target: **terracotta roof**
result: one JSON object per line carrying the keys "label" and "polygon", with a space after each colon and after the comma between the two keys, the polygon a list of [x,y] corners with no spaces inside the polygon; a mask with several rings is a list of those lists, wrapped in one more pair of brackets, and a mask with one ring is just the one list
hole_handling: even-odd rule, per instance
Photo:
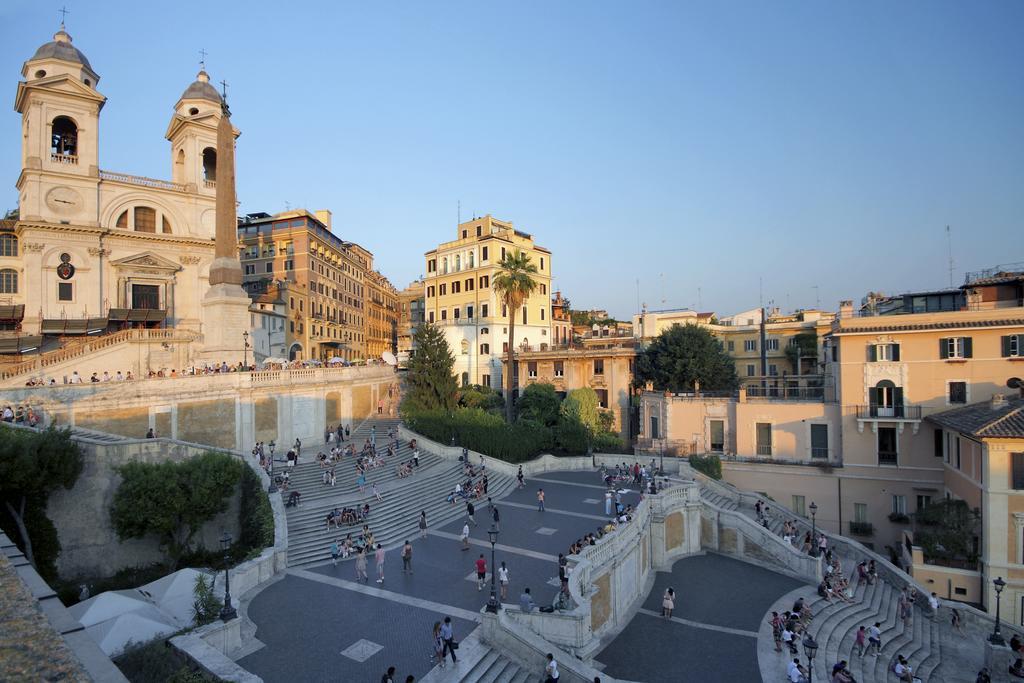
{"label": "terracotta roof", "polygon": [[1024,438],[1024,398],[1010,398],[1000,407],[994,407],[991,401],[978,403],[927,416],[927,420],[946,428],[958,431],[964,434],[981,438]]}

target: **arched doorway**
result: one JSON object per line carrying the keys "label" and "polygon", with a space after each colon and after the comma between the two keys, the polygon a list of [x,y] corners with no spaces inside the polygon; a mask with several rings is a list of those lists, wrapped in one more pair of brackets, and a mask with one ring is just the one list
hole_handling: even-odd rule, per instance
{"label": "arched doorway", "polygon": [[890,380],[881,380],[873,387],[869,389],[869,399],[872,417],[902,417],[903,407],[903,400],[902,387],[898,387]]}
{"label": "arched doorway", "polygon": [[302,346],[297,343],[293,343],[289,350],[289,360],[292,361],[298,360],[302,360]]}

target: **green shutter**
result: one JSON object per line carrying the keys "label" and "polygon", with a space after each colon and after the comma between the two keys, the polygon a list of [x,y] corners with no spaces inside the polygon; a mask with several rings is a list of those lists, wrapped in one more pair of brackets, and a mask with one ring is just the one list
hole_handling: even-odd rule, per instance
{"label": "green shutter", "polygon": [[1010,357],[1011,341],[1011,336],[1007,335],[1001,337],[1001,353],[1002,357]]}
{"label": "green shutter", "polygon": [[939,353],[940,359],[944,359],[948,358],[948,340],[945,338],[941,338],[939,341],[939,345],[940,349]]}
{"label": "green shutter", "polygon": [[900,361],[900,344],[895,343],[891,345],[892,349],[892,361]]}
{"label": "green shutter", "polygon": [[877,362],[877,347],[873,344],[868,345],[868,358],[869,362]]}
{"label": "green shutter", "polygon": [[972,358],[973,354],[973,343],[972,337],[963,337],[963,358]]}

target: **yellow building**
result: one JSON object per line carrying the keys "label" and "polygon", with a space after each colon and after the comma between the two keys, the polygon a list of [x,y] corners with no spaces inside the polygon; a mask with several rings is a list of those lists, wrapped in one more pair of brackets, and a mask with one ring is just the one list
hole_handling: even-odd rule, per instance
{"label": "yellow building", "polygon": [[398,293],[399,307],[398,346],[398,353],[406,354],[413,350],[413,337],[418,327],[424,320],[424,311],[425,307],[424,294],[425,289],[423,281],[415,281]]}
{"label": "yellow building", "polygon": [[293,339],[287,350],[289,359],[327,359],[336,356],[352,361],[366,358],[366,279],[368,270],[372,269],[372,254],[356,244],[339,239],[331,230],[331,215],[329,211],[310,212],[300,209],[277,214],[255,213],[246,215],[238,224],[239,246],[243,269],[243,285],[251,295],[264,290],[274,281],[293,283],[289,297],[287,332]]}
{"label": "yellow building", "polygon": [[[531,235],[515,229],[511,222],[498,220],[488,215],[459,224],[456,239],[442,244],[425,254],[426,276],[424,287],[425,320],[441,327],[456,359],[455,371],[462,385],[477,384],[498,388],[502,386],[502,354],[507,350],[509,313],[515,315],[515,346],[519,349],[542,349],[551,345],[551,291],[552,257],[548,250],[535,244]],[[538,270],[535,279],[539,286],[519,311],[507,311],[491,285],[503,256],[516,251],[525,252]]]}
{"label": "yellow building", "polygon": [[367,291],[366,328],[367,358],[376,360],[381,359],[383,353],[397,353],[399,304],[397,291],[387,278],[378,271],[370,271],[366,275]]}
{"label": "yellow building", "polygon": [[801,375],[792,389],[786,383],[779,391],[757,393],[760,387],[748,385],[737,397],[713,397],[692,394],[667,396],[661,392],[645,391],[641,403],[641,447],[656,448],[665,442],[683,452],[717,452],[724,455],[724,478],[741,488],[764,492],[801,514],[812,501],[817,504],[817,522],[832,531],[850,534],[877,548],[900,546],[914,512],[942,496],[967,497],[950,479],[935,429],[924,421],[927,416],[971,403],[985,402],[1005,390],[1007,379],[1024,375],[1019,360],[1024,352],[1024,308],[1019,293],[1024,274],[1004,274],[996,281],[990,278],[971,280],[946,304],[947,292],[905,296],[909,304],[890,315],[857,311],[846,301],[822,342],[823,375]]}

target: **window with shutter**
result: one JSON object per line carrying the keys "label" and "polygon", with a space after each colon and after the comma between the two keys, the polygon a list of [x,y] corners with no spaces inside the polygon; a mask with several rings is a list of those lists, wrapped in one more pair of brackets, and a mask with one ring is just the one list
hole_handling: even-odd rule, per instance
{"label": "window with shutter", "polygon": [[1015,490],[1024,490],[1024,453],[1011,453],[1012,475],[1012,488]]}

